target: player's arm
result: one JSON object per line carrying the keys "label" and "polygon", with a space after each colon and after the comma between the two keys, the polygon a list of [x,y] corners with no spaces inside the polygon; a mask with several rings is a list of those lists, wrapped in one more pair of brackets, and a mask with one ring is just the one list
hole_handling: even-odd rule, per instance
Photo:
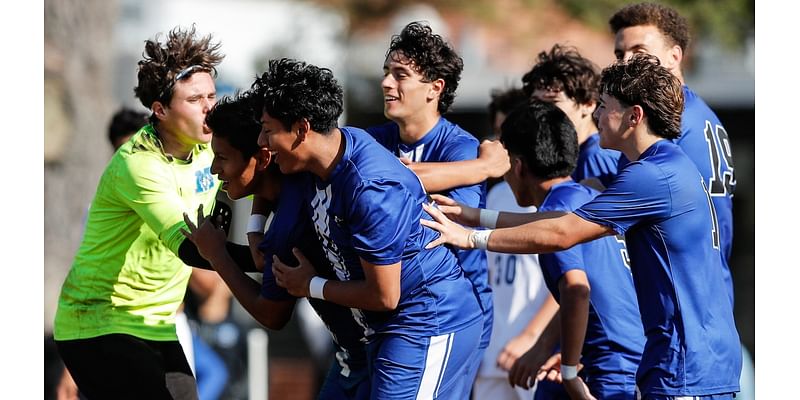
{"label": "player's arm", "polygon": [[450,244],[463,249],[483,248],[497,252],[516,254],[549,253],[567,249],[577,244],[617,233],[613,229],[581,218],[573,213],[554,212],[538,213],[530,215],[534,221],[515,227],[481,231],[475,231],[463,227],[447,218],[440,210],[435,207],[423,204],[423,208],[433,217],[433,221],[422,219],[422,224],[440,232],[440,237],[427,245],[427,249],[442,244]]}
{"label": "player's arm", "polygon": [[[550,322],[559,310],[559,306],[551,294],[548,293],[544,302],[537,312],[520,333],[506,343],[497,358],[497,365],[505,371],[509,371],[516,361],[526,352],[530,349],[541,339],[545,340],[551,343],[550,350],[557,342],[559,337],[542,337]],[[549,352],[542,362],[551,354]]]}
{"label": "player's arm", "polygon": [[404,159],[404,161],[420,178],[427,192],[431,193],[440,192],[463,186],[476,185],[490,178],[498,178],[503,176],[510,167],[508,153],[499,141],[492,141],[484,140],[479,147],[479,154],[477,158],[446,162],[429,162],[411,163]]}
{"label": "player's arm", "polygon": [[435,202],[439,210],[449,219],[460,224],[467,226],[483,226],[489,228],[505,228],[519,226],[534,221],[545,218],[559,216],[563,214],[558,212],[540,212],[520,213],[482,209],[470,206],[464,202],[438,194],[432,194],[431,197]]}
{"label": "player's arm", "polygon": [[[561,302],[561,365],[574,367],[576,371],[580,360],[588,322],[590,287],[586,273],[582,270],[574,269],[566,272],[559,281],[559,290]],[[569,379],[563,379],[562,383],[572,399],[585,399],[584,388],[580,376]],[[563,378],[564,370],[559,368]]]}
{"label": "player's arm", "polygon": [[[295,248],[293,252],[299,263],[297,268],[290,267],[282,262],[276,257],[273,261],[272,269],[278,285],[287,289],[290,294],[299,297],[317,297],[343,306],[373,311],[390,311],[396,309],[400,296],[400,262],[388,265],[376,265],[365,260],[360,260],[364,273],[364,279],[347,281],[327,280],[317,277],[314,269],[303,254]],[[317,288],[312,281],[313,277],[319,280]]]}
{"label": "player's arm", "polygon": [[[561,334],[560,311],[557,310],[554,315],[544,329],[538,341],[520,357],[515,361],[509,371],[508,377],[509,383],[513,386],[518,386],[526,390],[534,387],[534,385],[541,368],[553,354],[554,349],[559,343]],[[557,308],[558,305],[553,298],[553,302]]]}
{"label": "player's arm", "polygon": [[258,247],[264,238],[264,229],[269,215],[274,211],[275,207],[274,203],[260,196],[253,196],[251,210],[251,215],[248,223],[246,235],[251,256],[258,271],[263,271],[264,267],[264,256]]}
{"label": "player's arm", "polygon": [[217,272],[242,306],[260,323],[269,329],[282,329],[291,317],[296,299],[274,300],[264,298],[261,294],[261,284],[244,273],[225,246],[225,231],[211,223],[209,218],[202,215],[202,206],[198,210],[198,227],[185,215],[184,217],[187,229],[182,232],[188,242],[192,242],[202,255]]}

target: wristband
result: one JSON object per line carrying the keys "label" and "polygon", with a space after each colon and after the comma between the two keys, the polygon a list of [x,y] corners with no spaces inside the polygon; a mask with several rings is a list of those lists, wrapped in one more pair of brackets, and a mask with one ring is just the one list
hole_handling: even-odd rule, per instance
{"label": "wristband", "polygon": [[246,233],[263,233],[266,225],[267,220],[267,216],[259,214],[251,214],[248,220],[247,229]]}
{"label": "wristband", "polygon": [[484,227],[492,229],[496,228],[497,221],[499,216],[499,211],[496,210],[480,209],[479,217],[480,225]]}
{"label": "wristband", "polygon": [[488,243],[489,237],[494,230],[488,229],[486,230],[474,230],[469,234],[469,239],[472,244],[473,248],[482,249],[486,250],[488,247]]}
{"label": "wristband", "polygon": [[323,289],[325,285],[328,280],[315,275],[309,282],[309,297],[325,300],[323,293]]}
{"label": "wristband", "polygon": [[563,380],[570,380],[574,379],[578,376],[578,372],[577,365],[569,365],[561,364],[560,368],[562,379]]}

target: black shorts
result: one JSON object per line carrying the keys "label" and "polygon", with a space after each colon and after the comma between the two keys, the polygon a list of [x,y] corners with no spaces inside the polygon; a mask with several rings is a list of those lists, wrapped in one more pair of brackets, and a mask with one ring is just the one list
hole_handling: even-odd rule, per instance
{"label": "black shorts", "polygon": [[89,399],[177,399],[198,400],[196,382],[179,341],[154,341],[141,339],[127,334],[110,334],[87,339],[56,341],[57,348],[66,366],[76,383],[81,393]]}

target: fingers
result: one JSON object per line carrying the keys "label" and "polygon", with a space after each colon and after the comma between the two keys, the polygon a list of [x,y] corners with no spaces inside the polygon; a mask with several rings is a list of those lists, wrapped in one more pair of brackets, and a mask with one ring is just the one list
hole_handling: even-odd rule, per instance
{"label": "fingers", "polygon": [[442,205],[455,206],[459,204],[454,200],[448,197],[438,194],[431,194],[430,197],[435,201],[437,205]]}
{"label": "fingers", "polygon": [[[448,220],[446,216],[440,212],[437,208],[424,203],[423,204],[423,209],[437,222],[441,223],[445,220]],[[436,229],[439,230],[441,229]]]}
{"label": "fingers", "polygon": [[298,261],[300,266],[304,265],[309,264],[308,260],[299,249],[295,247],[295,248],[292,249],[293,254],[294,254]]}
{"label": "fingers", "polygon": [[192,233],[196,230],[196,226],[194,224],[189,218],[187,213],[185,211],[183,214],[183,219],[190,233]]}

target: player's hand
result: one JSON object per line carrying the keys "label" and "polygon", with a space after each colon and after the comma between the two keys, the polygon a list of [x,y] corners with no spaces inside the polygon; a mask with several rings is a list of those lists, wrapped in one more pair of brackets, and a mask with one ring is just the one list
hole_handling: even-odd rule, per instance
{"label": "player's hand", "polygon": [[537,336],[524,332],[508,341],[499,354],[496,361],[499,368],[505,371],[510,371],[515,362],[528,350],[532,348],[538,338]]}
{"label": "player's hand", "polygon": [[423,208],[434,220],[432,221],[427,219],[421,218],[420,223],[425,226],[435,230],[441,233],[439,237],[426,245],[425,249],[430,249],[442,244],[450,244],[460,248],[469,249],[475,247],[469,237],[472,231],[467,229],[456,223],[450,220],[440,211],[436,207],[423,203]]}
{"label": "player's hand", "polygon": [[223,229],[212,223],[212,216],[203,216],[203,204],[198,207],[197,214],[197,226],[190,220],[187,213],[183,212],[183,218],[186,225],[187,229],[181,229],[181,233],[196,246],[201,256],[207,260],[213,265],[216,259],[226,253],[225,243],[228,237]]}
{"label": "player's hand", "polygon": [[581,377],[577,377],[570,380],[562,380],[562,384],[572,400],[598,400],[590,393],[589,389]]}
{"label": "player's hand", "polygon": [[509,382],[513,388],[515,385],[525,389],[529,389],[533,387],[540,368],[551,356],[553,349],[543,345],[539,342],[535,344],[514,362],[509,370]]}
{"label": "player's hand", "polygon": [[485,172],[488,178],[501,178],[510,168],[510,160],[507,151],[499,140],[484,140],[479,147],[479,154],[478,159],[485,162],[484,163]]}
{"label": "player's hand", "polygon": [[433,194],[429,196],[435,202],[438,209],[449,219],[462,225],[469,226],[480,226],[480,209],[467,206],[445,196],[437,194]]}
{"label": "player's hand", "polygon": [[314,268],[308,260],[299,249],[293,247],[292,252],[300,264],[296,267],[291,267],[281,262],[277,256],[273,256],[272,270],[278,285],[285,288],[290,294],[296,297],[307,297],[310,295],[309,290],[309,282],[316,274]]}

